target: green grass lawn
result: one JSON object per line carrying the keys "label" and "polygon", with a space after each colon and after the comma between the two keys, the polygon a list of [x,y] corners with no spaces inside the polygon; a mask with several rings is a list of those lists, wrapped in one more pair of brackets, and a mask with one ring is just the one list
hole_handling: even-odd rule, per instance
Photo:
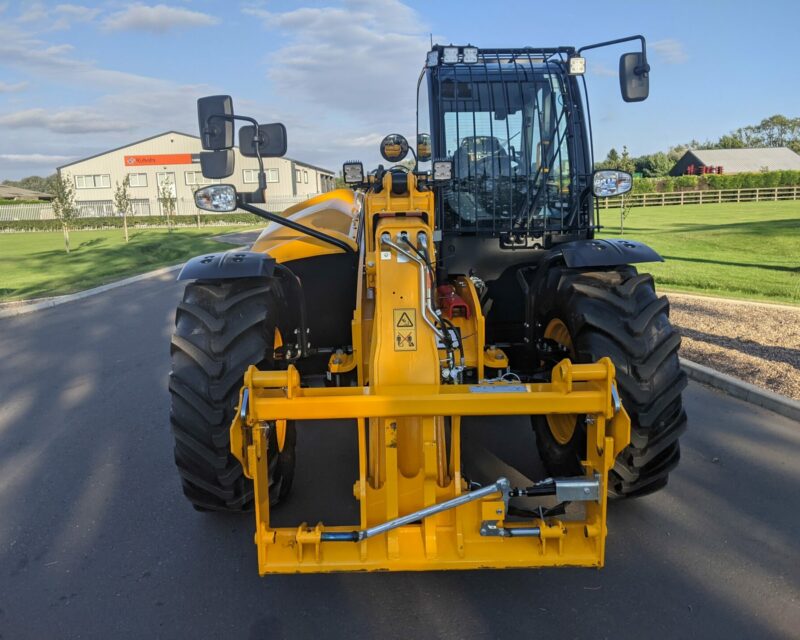
{"label": "green grass lawn", "polygon": [[[624,237],[641,241],[651,246],[665,258],[665,263],[640,265],[642,269],[652,272],[659,288],[696,292],[701,294],[782,302],[800,303],[800,201],[741,203],[634,208],[626,219]],[[601,211],[601,223],[606,226],[601,237],[619,237],[619,210]]]}
{"label": "green grass lawn", "polygon": [[58,295],[86,289],[163,266],[177,264],[196,254],[231,248],[210,238],[231,231],[245,231],[241,226],[232,227],[177,228],[171,234],[165,229],[143,229],[131,230],[129,243],[125,244],[122,230],[78,231],[70,233],[72,252],[65,254],[62,233],[16,233],[0,234],[0,302]]}

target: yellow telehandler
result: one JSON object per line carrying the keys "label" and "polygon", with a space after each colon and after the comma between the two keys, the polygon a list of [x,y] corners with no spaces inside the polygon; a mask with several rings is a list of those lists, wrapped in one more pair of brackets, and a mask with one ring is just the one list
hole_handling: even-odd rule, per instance
{"label": "yellow telehandler", "polygon": [[[388,165],[366,170],[360,161],[343,164],[344,188],[327,191],[279,213],[268,211],[262,158],[286,153],[286,128],[234,114],[230,96],[212,96],[198,100],[202,174],[216,180],[233,174],[234,122],[249,122],[239,130],[239,152],[259,160],[259,189],[241,194],[231,185],[213,184],[196,191],[197,207],[211,212],[248,211],[270,222],[250,249],[198,256],[185,265],[178,279],[188,280],[172,337],[171,414],[176,460],[185,495],[198,510],[255,511],[259,573],[415,570],[604,565],[608,497],[641,496],[663,487],[679,458],[678,436],[687,426],[680,395],[686,383],[678,361],[679,336],[669,324],[667,299],[656,296],[652,278],[630,264],[662,259],[651,249],[636,241],[599,239],[599,198],[619,196],[631,190],[632,176],[617,170],[593,171],[591,132],[584,93],[585,50],[635,40],[641,49],[620,57],[621,97],[631,103],[648,97],[649,74],[644,37],[636,36],[584,47],[481,49],[471,46],[432,46],[419,79],[416,145],[397,133],[384,138],[380,152]],[[334,420],[355,423],[359,465],[351,470],[361,517],[349,527],[306,522],[291,528],[272,527],[269,509],[288,496],[294,475],[297,433],[309,421]],[[502,430],[502,416],[530,416],[546,478],[520,483],[507,473],[480,483],[464,476],[461,420],[468,417],[482,428]]]}

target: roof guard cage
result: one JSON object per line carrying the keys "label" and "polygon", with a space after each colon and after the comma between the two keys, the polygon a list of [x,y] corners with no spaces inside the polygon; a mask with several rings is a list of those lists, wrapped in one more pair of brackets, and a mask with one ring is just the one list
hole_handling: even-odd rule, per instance
{"label": "roof guard cage", "polygon": [[552,234],[572,233],[590,227],[589,198],[583,197],[589,184],[591,167],[584,144],[583,117],[577,84],[568,77],[567,67],[568,59],[576,53],[574,47],[505,49],[485,49],[435,45],[429,54],[428,65],[434,102],[432,116],[438,120],[438,156],[453,156],[454,178],[443,190],[440,200],[442,228],[445,232],[470,233],[499,237],[503,246],[511,247],[546,247]]}

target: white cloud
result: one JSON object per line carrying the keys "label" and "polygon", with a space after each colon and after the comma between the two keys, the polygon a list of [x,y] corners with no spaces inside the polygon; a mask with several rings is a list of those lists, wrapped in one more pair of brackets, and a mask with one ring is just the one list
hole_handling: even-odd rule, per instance
{"label": "white cloud", "polygon": [[16,19],[17,22],[23,24],[28,24],[43,21],[48,17],[48,13],[43,4],[38,2],[28,4],[25,9]]}
{"label": "white cloud", "polygon": [[75,134],[98,133],[126,131],[136,128],[131,124],[118,118],[111,118],[93,109],[72,109],[57,111],[51,111],[41,108],[35,108],[15,112],[0,116],[0,127],[27,128],[43,129],[54,133]]}
{"label": "white cloud", "polygon": [[590,74],[601,77],[618,77],[618,70],[613,69],[601,63],[593,61],[589,61],[587,64],[587,68]]}
{"label": "white cloud", "polygon": [[18,92],[22,90],[28,86],[28,82],[23,81],[18,83],[11,84],[0,81],[0,93],[9,93]]}
{"label": "white cloud", "polygon": [[104,27],[109,30],[131,30],[146,31],[154,33],[164,33],[173,29],[211,26],[219,22],[218,18],[201,12],[161,4],[150,6],[139,4],[135,4],[122,11],[111,15],[104,20]]}
{"label": "white cloud", "polygon": [[335,167],[344,159],[358,157],[369,162],[378,161],[378,143],[385,133],[399,132],[412,136],[415,128],[416,84],[429,46],[428,28],[416,11],[398,0],[347,0],[335,6],[307,7],[281,12],[245,8],[246,13],[260,17],[265,27],[279,35],[284,44],[269,56],[267,74],[275,89],[276,103],[270,106],[272,111],[280,113],[288,128],[291,154]]}
{"label": "white cloud", "polygon": [[60,163],[64,163],[71,160],[76,156],[68,155],[54,155],[35,153],[27,154],[0,154],[0,160],[18,164],[53,165]]}
{"label": "white cloud", "polygon": [[684,48],[683,42],[673,39],[663,39],[649,44],[650,49],[656,52],[661,60],[667,64],[680,64],[685,63],[690,59]]}

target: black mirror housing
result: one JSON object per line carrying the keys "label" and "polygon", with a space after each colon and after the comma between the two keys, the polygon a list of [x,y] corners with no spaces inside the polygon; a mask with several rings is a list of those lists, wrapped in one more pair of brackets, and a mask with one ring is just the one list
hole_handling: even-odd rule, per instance
{"label": "black mirror housing", "polygon": [[260,141],[258,145],[258,154],[256,153],[255,136],[255,127],[251,125],[242,127],[239,132],[239,148],[242,155],[246,157],[279,157],[284,156],[287,150],[287,132],[285,127],[281,122],[269,124],[259,125],[258,129]]}
{"label": "black mirror housing", "polygon": [[234,134],[232,97],[225,95],[201,97],[197,102],[198,122],[202,146],[204,150],[218,151],[232,148],[234,144]]}
{"label": "black mirror housing", "polygon": [[649,67],[643,54],[639,52],[624,53],[620,58],[619,73],[621,93],[622,97],[625,102],[637,102],[645,100],[649,94]]}
{"label": "black mirror housing", "polygon": [[201,152],[200,157],[201,170],[204,177],[211,179],[221,179],[226,178],[233,174],[235,158],[232,148],[224,150]]}

